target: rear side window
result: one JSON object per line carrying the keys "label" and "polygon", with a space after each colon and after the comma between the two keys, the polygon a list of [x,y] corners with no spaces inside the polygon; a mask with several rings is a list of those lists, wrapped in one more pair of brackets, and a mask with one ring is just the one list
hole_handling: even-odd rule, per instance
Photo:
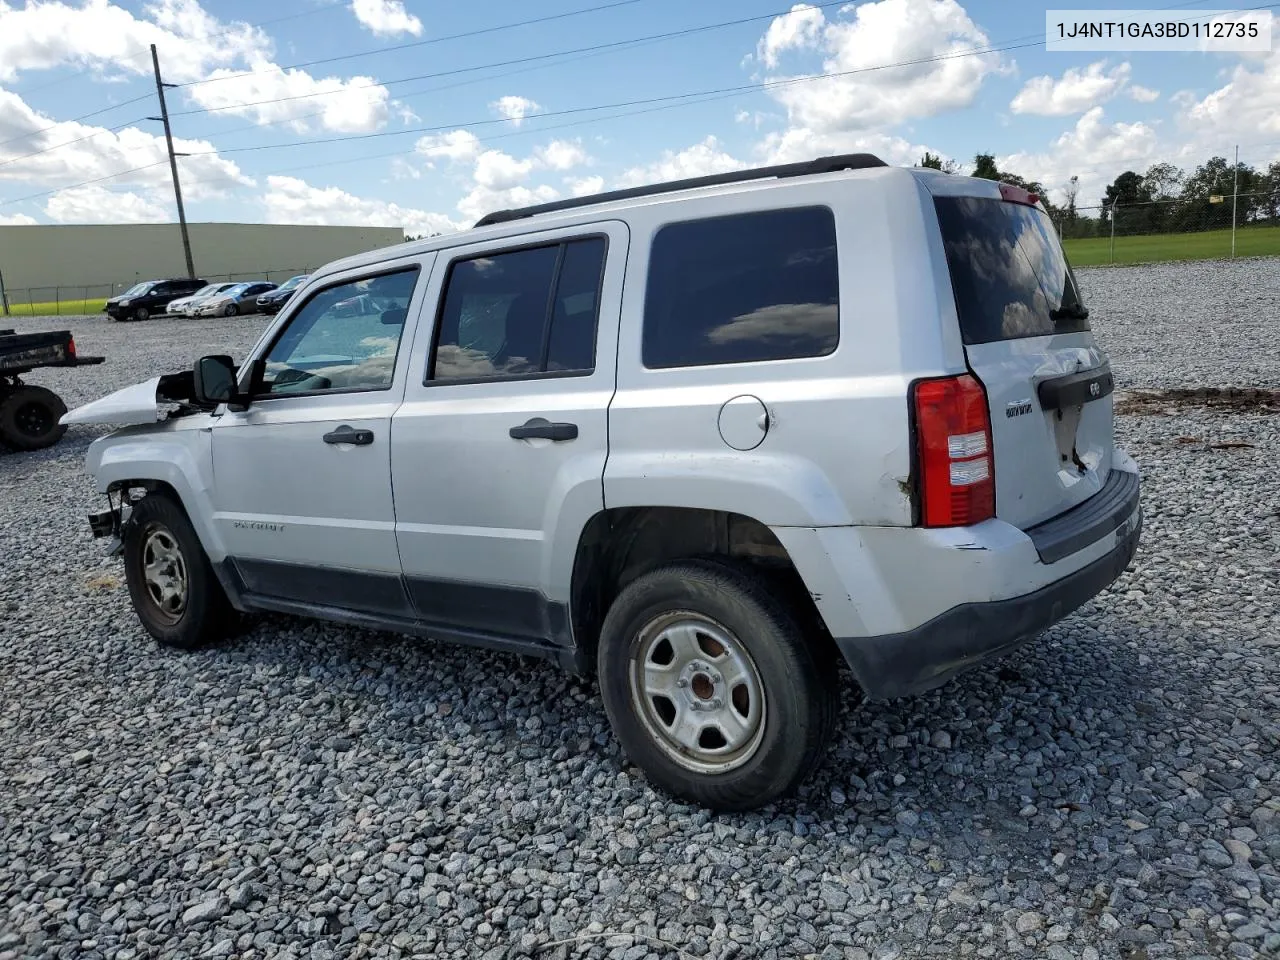
{"label": "rear side window", "polygon": [[839,340],[838,276],[834,216],[827,207],[805,207],[673,223],[660,228],[654,239],[650,258],[643,331],[643,363],[649,369],[779,360],[823,356],[834,352]]}
{"label": "rear side window", "polygon": [[428,382],[468,382],[565,374],[590,374],[594,367],[599,295],[606,250],[605,238],[593,237],[552,245],[492,254],[456,262],[450,270],[438,325],[438,339]]}
{"label": "rear side window", "polygon": [[1034,207],[992,198],[938,197],[935,201],[964,342],[971,344],[1086,331],[1090,328],[1075,279],[1048,216]]}

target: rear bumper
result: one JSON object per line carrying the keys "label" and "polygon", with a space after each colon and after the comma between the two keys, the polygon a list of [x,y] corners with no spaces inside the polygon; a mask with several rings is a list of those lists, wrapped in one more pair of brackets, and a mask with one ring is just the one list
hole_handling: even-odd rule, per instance
{"label": "rear bumper", "polygon": [[1110,532],[1117,539],[1111,551],[1095,561],[1031,593],[1003,600],[970,603],[955,607],[911,631],[879,637],[837,638],[836,642],[867,696],[873,699],[887,699],[923,692],[937,687],[967,669],[1010,652],[1084,604],[1116,580],[1127,569],[1138,547],[1141,529],[1141,510],[1133,524]]}
{"label": "rear bumper", "polygon": [[996,518],[965,528],[869,527],[771,527],[800,573],[825,624],[865,692],[875,700],[922,692],[981,662],[1000,655],[1032,637],[1103,590],[1123,572],[1136,550],[1141,528],[1140,483],[1136,465],[1117,448],[1112,473],[1102,491],[1078,507],[1040,527],[1024,531]]}

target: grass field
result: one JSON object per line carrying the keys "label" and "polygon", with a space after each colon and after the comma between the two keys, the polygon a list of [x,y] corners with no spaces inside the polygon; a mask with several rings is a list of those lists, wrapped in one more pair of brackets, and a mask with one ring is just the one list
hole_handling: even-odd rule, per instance
{"label": "grass field", "polygon": [[9,303],[10,315],[15,316],[81,315],[101,313],[105,304],[105,298],[96,298],[92,299],[79,299],[32,303]]}
{"label": "grass field", "polygon": [[[1227,229],[1192,233],[1115,237],[1114,263],[1120,264],[1181,260],[1226,258],[1231,255],[1231,231]],[[1280,226],[1242,227],[1237,231],[1236,256],[1280,256]],[[1076,267],[1102,265],[1112,262],[1109,237],[1064,240],[1064,246],[1072,265]]]}

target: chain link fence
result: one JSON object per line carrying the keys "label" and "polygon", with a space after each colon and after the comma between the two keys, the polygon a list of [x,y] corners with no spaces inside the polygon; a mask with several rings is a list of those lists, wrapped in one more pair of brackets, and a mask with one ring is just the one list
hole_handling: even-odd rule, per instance
{"label": "chain link fence", "polygon": [[1165,199],[1129,204],[1119,202],[1069,210],[1055,209],[1053,218],[1070,260],[1076,266],[1134,263],[1186,259],[1222,259],[1240,256],[1280,256],[1280,198],[1273,193],[1226,194],[1193,199]]}
{"label": "chain link fence", "polygon": [[[72,284],[27,288],[0,288],[0,316],[41,316],[84,315],[102,312],[106,300],[122,293],[138,283],[138,278],[130,281],[105,284]],[[205,274],[202,278],[210,284],[228,282],[270,281],[280,284],[294,276],[311,273],[311,267],[292,267],[275,269],[255,273]]]}

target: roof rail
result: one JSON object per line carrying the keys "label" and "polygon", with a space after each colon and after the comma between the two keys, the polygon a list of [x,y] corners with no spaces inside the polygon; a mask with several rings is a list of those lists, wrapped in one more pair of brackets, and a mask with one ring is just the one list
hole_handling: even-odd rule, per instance
{"label": "roof rail", "polygon": [[491,212],[476,222],[475,228],[513,221],[552,212],[703,187],[765,179],[804,176],[847,170],[888,166],[883,160],[867,152],[825,157],[809,161],[742,170],[612,191],[583,197],[578,197],[521,208]]}

